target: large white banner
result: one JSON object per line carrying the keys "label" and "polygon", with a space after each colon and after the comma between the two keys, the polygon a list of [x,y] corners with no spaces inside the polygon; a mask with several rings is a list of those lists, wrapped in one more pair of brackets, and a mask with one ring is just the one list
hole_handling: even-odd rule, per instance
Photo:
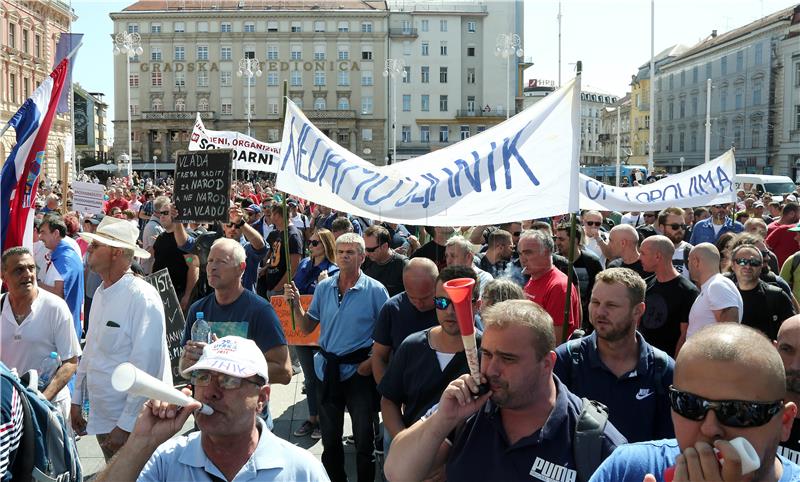
{"label": "large white banner", "polygon": [[280,143],[265,143],[239,132],[206,130],[198,111],[189,145],[189,151],[213,149],[233,149],[233,168],[237,170],[272,172],[277,172],[277,165],[280,158]]}
{"label": "large white banner", "polygon": [[578,208],[577,185],[579,142],[579,104],[580,84],[579,77],[509,120],[468,139],[419,157],[387,166],[375,166],[333,142],[311,123],[293,103],[288,102],[282,142],[282,158],[277,179],[277,189],[355,215],[392,222],[433,226],[452,226],[490,224],[561,214]]}
{"label": "large white banner", "polygon": [[73,210],[81,213],[102,214],[103,210],[104,197],[105,193],[105,186],[102,184],[77,181],[72,181],[71,185],[73,192]]}
{"label": "large white banner", "polygon": [[655,211],[670,207],[680,207],[685,208],[735,202],[735,161],[732,149],[713,160],[682,173],[668,176],[656,182],[642,186],[623,188],[604,184],[583,174],[580,175],[580,209],[612,210],[620,212],[639,211]]}

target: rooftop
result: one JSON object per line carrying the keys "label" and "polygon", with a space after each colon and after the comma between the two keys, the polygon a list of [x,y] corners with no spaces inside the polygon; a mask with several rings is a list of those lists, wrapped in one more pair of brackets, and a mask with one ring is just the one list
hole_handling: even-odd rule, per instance
{"label": "rooftop", "polygon": [[123,12],[178,11],[229,10],[283,10],[287,11],[310,10],[353,10],[386,11],[388,8],[385,1],[355,0],[140,0],[123,9]]}

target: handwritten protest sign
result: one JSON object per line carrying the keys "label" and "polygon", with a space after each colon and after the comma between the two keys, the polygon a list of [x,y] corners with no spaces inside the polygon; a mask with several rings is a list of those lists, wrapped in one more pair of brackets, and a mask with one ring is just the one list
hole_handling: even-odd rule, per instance
{"label": "handwritten protest sign", "polygon": [[156,288],[161,298],[164,308],[166,323],[166,330],[167,346],[170,360],[173,382],[178,383],[182,378],[179,371],[178,364],[182,350],[181,341],[185,327],[185,320],[173,285],[167,269],[165,268],[145,278],[145,280]]}
{"label": "handwritten protest sign", "polygon": [[178,211],[178,217],[183,222],[212,223],[216,221],[228,222],[229,194],[231,183],[231,150],[213,150],[188,152],[178,154],[174,179],[174,202]]}
{"label": "handwritten protest sign", "polygon": [[[296,326],[294,330],[292,327],[291,312],[291,308],[285,296],[279,295],[270,297],[270,301],[274,308],[279,319],[288,344],[293,345],[318,346],[318,342],[320,331],[319,325],[308,335],[304,334],[300,329],[298,319],[296,319]],[[313,297],[311,295],[301,295],[300,299],[301,305],[306,311],[310,305]]]}

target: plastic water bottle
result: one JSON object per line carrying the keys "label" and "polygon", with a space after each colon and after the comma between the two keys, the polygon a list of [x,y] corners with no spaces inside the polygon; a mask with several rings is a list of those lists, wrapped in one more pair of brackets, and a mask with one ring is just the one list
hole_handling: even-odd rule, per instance
{"label": "plastic water bottle", "polygon": [[204,318],[204,312],[196,312],[196,319],[192,327],[191,332],[191,337],[193,341],[201,342],[206,343],[210,343],[211,333],[211,329],[209,324]]}
{"label": "plastic water bottle", "polygon": [[82,409],[82,415],[84,420],[88,420],[89,413],[90,409],[90,405],[88,393],[88,381],[84,377],[84,382],[81,388],[82,404],[81,403]]}
{"label": "plastic water bottle", "polygon": [[51,352],[47,357],[43,359],[39,369],[39,390],[42,391],[48,386],[61,364],[61,360],[59,356],[56,352]]}

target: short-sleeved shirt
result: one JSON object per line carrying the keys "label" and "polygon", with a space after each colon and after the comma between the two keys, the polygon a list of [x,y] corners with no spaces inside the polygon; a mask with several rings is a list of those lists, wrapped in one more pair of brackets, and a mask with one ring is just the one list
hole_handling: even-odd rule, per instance
{"label": "short-sleeved shirt", "polygon": [[[269,233],[266,239],[266,244],[269,248],[265,276],[266,277],[264,285],[267,290],[283,289],[283,286],[278,287],[277,285],[285,274],[287,269],[287,263],[285,257],[285,250],[283,246],[284,236],[283,231],[274,230]],[[290,224],[288,229],[289,249],[289,253],[302,256],[303,250],[303,241],[301,233],[295,226]]]}
{"label": "short-sleeved shirt", "polygon": [[700,292],[693,283],[683,276],[678,276],[666,282],[659,282],[654,275],[646,280],[645,312],[639,322],[639,331],[648,343],[664,351],[671,356],[675,357],[675,349],[681,334],[681,323],[688,323],[690,308]]}
{"label": "short-sleeved shirt", "polygon": [[[589,482],[642,482],[646,474],[654,474],[660,481],[664,470],[675,465],[675,459],[680,453],[680,449],[675,439],[668,439],[635,443],[617,448],[612,455],[605,460],[589,480]],[[783,468],[783,473],[778,482],[788,482],[797,481],[800,477],[800,467],[782,457],[778,456]]]}
{"label": "short-sleeved shirt", "polygon": [[788,230],[794,228],[797,224],[781,224],[773,223],[770,227],[769,233],[766,237],[765,242],[768,247],[777,257],[780,266],[793,254],[798,250],[798,245],[794,238],[796,233]]}
{"label": "short-sleeved shirt", "polygon": [[63,298],[67,303],[73,318],[73,322],[77,335],[82,332],[81,316],[84,299],[84,268],[82,259],[79,249],[74,249],[75,241],[68,238],[64,238],[59,243],[50,253],[50,261],[47,266],[44,276],[44,280],[47,285],[53,285],[55,281],[63,281]]}
{"label": "short-sleeved shirt", "polygon": [[[547,273],[535,280],[531,278],[525,286],[524,291],[529,300],[534,301],[545,309],[552,318],[555,326],[562,326],[564,318],[564,308],[566,300],[567,276],[559,270],[554,265]],[[579,295],[576,287],[572,285],[572,293],[570,301],[568,336],[578,327],[579,323],[581,307]]]}
{"label": "short-sleeved shirt", "polygon": [[609,262],[608,267],[611,268],[618,267],[631,269],[632,270],[639,274],[642,279],[645,279],[653,274],[653,273],[645,271],[641,263],[641,259],[638,259],[633,263],[628,264],[623,261],[621,257]]}
{"label": "short-sleeved shirt", "polygon": [[434,240],[430,240],[414,252],[412,258],[419,257],[427,258],[435,262],[439,270],[441,270],[446,267],[445,246],[437,244]]}
{"label": "short-sleeved shirt", "polygon": [[411,334],[438,325],[435,309],[424,312],[420,312],[410,301],[406,293],[403,292],[388,299],[380,310],[373,335],[373,341],[391,347],[393,351],[398,349],[401,343]]}
{"label": "short-sleeved shirt", "polygon": [[[557,471],[562,475],[562,480],[577,480],[577,475],[573,444],[576,424],[582,409],[582,400],[574,395],[554,376],[557,392],[555,405],[543,426],[531,435],[522,438],[513,445],[509,445],[507,435],[503,426],[500,408],[489,400],[481,409],[467,420],[465,425],[455,438],[446,466],[447,480],[459,481],[468,480],[495,480],[499,481],[528,480],[532,477],[539,480],[553,480],[547,475]],[[625,443],[625,439],[610,422],[604,427],[601,458],[607,458],[616,447]]]}
{"label": "short-sleeved shirt", "polygon": [[771,340],[777,339],[777,333],[783,321],[795,314],[793,305],[788,295],[779,288],[759,279],[758,285],[750,290],[739,290],[743,303],[743,312],[741,324],[760,330]]}
{"label": "short-sleeved shirt", "polygon": [[[259,440],[254,452],[236,475],[234,480],[249,480],[283,482],[308,481],[329,481],[323,465],[309,452],[277,437],[268,430],[265,423],[260,418],[256,417],[260,429]],[[147,462],[136,480],[142,482],[170,481],[205,482],[212,480],[212,475],[219,480],[227,480],[222,473],[207,456],[201,445],[201,432],[197,431],[189,435],[172,438],[159,446]]]}
{"label": "short-sleeved shirt", "polygon": [[735,284],[724,276],[718,273],[707,280],[701,287],[700,293],[693,304],[689,316],[689,323],[687,331],[687,338],[700,329],[705,326],[715,323],[716,319],[712,310],[720,310],[731,307],[737,307],[739,322],[741,322],[743,315],[743,303],[742,298]]}
{"label": "short-sleeved shirt", "polygon": [[153,269],[153,273],[167,268],[178,299],[184,294],[187,284],[187,275],[189,270],[189,266],[183,256],[185,253],[178,248],[174,232],[165,232],[160,234],[153,245],[154,256]]}
{"label": "short-sleeved shirt", "polygon": [[[602,362],[597,347],[597,333],[595,332],[579,340],[560,345],[555,351],[557,356],[554,372],[575,395],[600,402],[608,407],[609,419],[629,442],[657,439],[674,436],[669,402],[667,394],[673,378],[674,361],[661,351],[660,356],[669,362],[665,366],[655,363],[655,348],[649,345],[638,332],[636,336],[639,346],[639,361],[634,369],[618,377]],[[572,357],[579,355],[581,362],[576,365]]]}
{"label": "short-sleeved shirt", "polygon": [[[396,350],[377,389],[381,395],[402,408],[402,418],[405,426],[409,427],[438,402],[443,391],[451,381],[463,374],[470,372],[464,351],[456,353],[443,370],[437,358],[437,352],[430,346],[429,339],[431,329],[429,328],[408,336]],[[480,335],[476,333],[476,341],[480,343]]]}
{"label": "short-sleeved shirt", "polygon": [[[312,319],[320,323],[319,345],[322,350],[341,356],[372,345],[372,335],[380,309],[389,297],[385,288],[377,281],[361,273],[354,286],[343,294],[340,302],[338,283],[340,273],[336,273],[318,284],[307,314]],[[316,374],[320,380],[324,380],[324,368],[327,360],[318,352],[314,358]],[[356,373],[357,365],[340,364],[340,380],[344,381]]]}
{"label": "short-sleeved shirt", "polygon": [[[213,293],[197,301],[191,306],[187,315],[186,324],[181,344],[185,344],[191,337],[191,328],[195,321],[197,312],[203,312],[205,320],[212,324],[212,331],[220,337],[227,335],[237,335],[253,340],[263,353],[277,346],[287,344],[285,336],[273,307],[269,302],[249,290],[244,290],[240,296],[233,302],[227,305],[219,305]],[[228,327],[216,326],[215,323],[231,323],[236,322],[235,326],[231,325],[232,332],[221,332]]]}
{"label": "short-sleeved shirt", "polygon": [[409,262],[408,258],[398,253],[393,252],[390,259],[385,264],[379,264],[367,259],[362,266],[362,271],[368,276],[380,282],[387,290],[390,297],[404,291],[402,275],[405,265]]}
{"label": "short-sleeved shirt", "polygon": [[317,285],[319,276],[322,271],[327,271],[329,276],[337,272],[338,268],[335,264],[331,262],[326,258],[318,264],[314,266],[312,257],[305,257],[299,264],[294,276],[293,280],[300,294],[313,294]]}
{"label": "short-sleeved shirt", "polygon": [[246,257],[245,266],[245,270],[242,276],[242,284],[244,288],[251,291],[255,291],[257,280],[258,265],[262,258],[267,254],[267,250],[266,246],[258,250],[256,249],[242,236],[239,243],[244,247]]}

